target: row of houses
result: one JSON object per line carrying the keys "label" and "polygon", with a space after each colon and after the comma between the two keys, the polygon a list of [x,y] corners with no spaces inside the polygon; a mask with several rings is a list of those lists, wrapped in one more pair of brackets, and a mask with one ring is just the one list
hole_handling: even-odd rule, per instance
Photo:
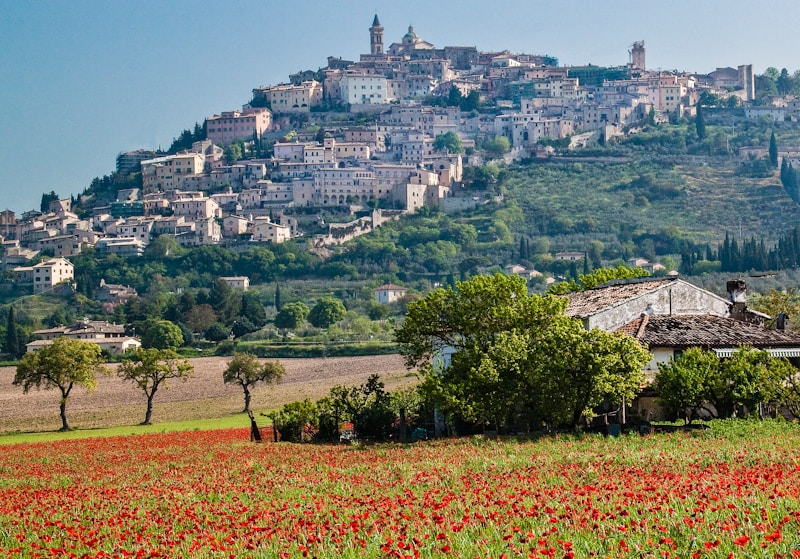
{"label": "row of houses", "polygon": [[128,335],[124,326],[104,321],[93,321],[85,320],[66,326],[62,326],[34,331],[32,334],[39,339],[30,342],[25,346],[28,352],[35,351],[50,344],[57,338],[65,337],[95,344],[108,353],[124,353],[141,347],[141,341],[134,336]]}

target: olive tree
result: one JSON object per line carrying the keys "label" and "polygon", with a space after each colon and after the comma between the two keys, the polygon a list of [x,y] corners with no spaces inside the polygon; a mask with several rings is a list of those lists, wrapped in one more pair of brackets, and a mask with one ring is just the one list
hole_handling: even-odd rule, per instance
{"label": "olive tree", "polygon": [[244,412],[250,411],[251,395],[250,389],[258,383],[270,384],[279,382],[285,374],[285,368],[278,361],[261,363],[253,354],[240,353],[234,355],[227,367],[223,372],[223,380],[225,384],[237,384],[243,389],[244,397]]}
{"label": "olive tree", "polygon": [[81,385],[89,392],[93,391],[97,384],[96,375],[110,373],[104,366],[100,347],[93,343],[65,337],[61,337],[33,352],[26,353],[21,359],[17,367],[13,384],[22,386],[25,394],[33,387],[40,389],[57,389],[61,392],[60,415],[62,423],[62,432],[70,429],[66,414],[67,401],[75,385]]}
{"label": "olive tree", "polygon": [[131,360],[123,362],[118,368],[117,373],[120,378],[134,382],[141,391],[145,394],[147,402],[145,417],[141,425],[150,425],[152,414],[154,397],[160,387],[167,388],[167,381],[171,379],[178,379],[185,382],[194,372],[194,367],[185,359],[181,360],[176,352],[171,349],[157,349],[153,348],[145,349],[140,348],[134,352]]}

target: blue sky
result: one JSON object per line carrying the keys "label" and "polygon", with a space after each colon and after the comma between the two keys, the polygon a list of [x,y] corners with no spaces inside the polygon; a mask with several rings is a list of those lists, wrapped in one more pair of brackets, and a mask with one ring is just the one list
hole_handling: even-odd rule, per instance
{"label": "blue sky", "polygon": [[398,41],[412,23],[418,35],[437,46],[455,45],[557,56],[562,64],[620,65],[628,62],[627,50],[634,41],[645,40],[648,68],[708,72],[720,67],[751,63],[759,74],[767,67],[799,69],[800,37],[796,29],[800,8],[798,0],[714,0],[657,2],[648,0],[515,0],[500,2],[470,0],[402,1],[309,0],[293,2],[234,0],[215,2],[199,0],[0,0],[0,199],[0,209],[23,210],[38,207],[42,192],[53,190],[63,196],[80,193],[94,177],[113,172],[117,153],[140,148],[166,148],[181,131],[213,114],[237,108],[250,99],[252,88],[286,81],[290,72],[323,67],[329,54],[355,60],[369,48],[368,28],[377,12],[384,28],[384,44]]}

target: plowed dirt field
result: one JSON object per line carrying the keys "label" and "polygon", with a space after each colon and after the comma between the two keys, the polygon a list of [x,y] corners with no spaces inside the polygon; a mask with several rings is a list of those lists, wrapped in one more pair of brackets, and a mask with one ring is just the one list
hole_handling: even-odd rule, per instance
{"label": "plowed dirt field", "polygon": [[[269,386],[257,385],[252,392],[251,408],[257,413],[269,411],[290,402],[308,398],[313,401],[326,396],[333,385],[359,385],[374,373],[379,374],[387,389],[391,390],[399,386],[416,382],[415,376],[407,371],[399,354],[378,356],[305,359],[280,359],[287,372],[281,384]],[[215,418],[239,412],[243,409],[243,393],[240,387],[222,383],[222,374],[230,358],[212,357],[189,359],[195,368],[195,375],[186,382],[171,381],[166,390],[160,390],[155,396],[153,422]],[[143,393],[131,382],[124,381],[113,375],[99,378],[97,389],[90,395],[79,385],[74,388],[68,402],[67,415],[72,427],[83,429],[139,424],[144,417],[146,401]],[[56,390],[33,390],[24,395],[20,386],[13,385],[14,367],[2,367],[0,371],[0,432],[56,430],[60,427],[59,408],[60,393]]]}

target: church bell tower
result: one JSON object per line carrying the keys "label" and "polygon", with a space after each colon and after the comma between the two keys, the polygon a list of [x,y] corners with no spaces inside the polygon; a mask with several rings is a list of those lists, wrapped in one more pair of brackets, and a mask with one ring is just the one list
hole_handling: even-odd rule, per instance
{"label": "church bell tower", "polygon": [[383,44],[383,33],[384,29],[381,25],[378,17],[376,13],[372,25],[369,29],[370,35],[371,55],[384,55]]}

